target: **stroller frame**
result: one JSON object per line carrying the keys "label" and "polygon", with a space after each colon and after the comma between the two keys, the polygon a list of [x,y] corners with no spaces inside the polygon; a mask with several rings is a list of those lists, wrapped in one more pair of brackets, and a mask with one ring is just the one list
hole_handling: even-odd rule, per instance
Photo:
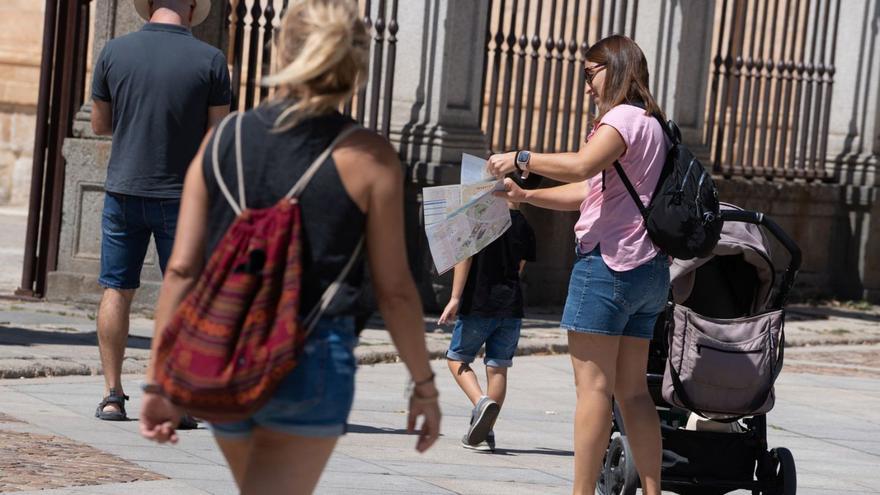
{"label": "stroller frame", "polygon": [[[667,327],[671,320],[671,309],[675,306],[670,297],[665,314],[655,327],[655,333],[650,345],[647,379],[649,390],[660,415],[664,458],[678,456],[675,452],[667,449],[670,439],[685,438],[687,442],[704,443],[707,456],[720,456],[719,445],[715,442],[726,437],[737,446],[734,450],[742,457],[738,474],[730,477],[695,473],[676,473],[666,461],[661,469],[661,489],[685,495],[721,495],[737,489],[751,490],[754,495],[792,495],[796,493],[796,471],[793,456],[789,450],[781,447],[768,450],[766,414],[759,414],[742,419],[746,431],[733,433],[681,430],[677,427],[691,412],[667,403],[661,396],[663,373],[667,357]],[[632,457],[620,410],[616,402],[613,407],[612,434],[606,454],[604,466],[597,485],[598,493],[605,495],[634,495],[640,482]],[[761,227],[770,233],[789,253],[790,261],[771,305],[763,311],[782,309],[793,286],[802,258],[800,248],[776,223],[762,213],[738,210],[722,210],[722,219],[726,222],[746,222]]]}

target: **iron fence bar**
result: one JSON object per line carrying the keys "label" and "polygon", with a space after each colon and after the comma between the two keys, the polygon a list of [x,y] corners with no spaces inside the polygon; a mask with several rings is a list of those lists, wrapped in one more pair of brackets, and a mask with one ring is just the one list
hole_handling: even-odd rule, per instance
{"label": "iron fence bar", "polygon": [[544,43],[545,48],[544,59],[544,68],[542,80],[542,95],[539,110],[537,144],[536,148],[538,152],[543,152],[545,148],[545,136],[547,120],[547,113],[550,96],[548,92],[551,75],[553,56],[553,51],[555,47],[555,43],[553,39],[555,32],[555,23],[557,0],[551,0],[549,31],[548,36]]}
{"label": "iron fence bar", "polygon": [[800,177],[804,176],[803,170],[798,161],[797,148],[799,137],[800,121],[800,114],[806,68],[805,62],[806,54],[806,45],[809,34],[809,13],[812,0],[807,0],[806,4],[802,43],[800,43],[799,54],[796,60],[794,81],[795,85],[795,95],[791,103],[793,107],[793,113],[790,134],[790,142],[789,159],[794,166],[790,169],[791,174],[787,174],[785,178]]}
{"label": "iron fence bar", "polygon": [[[736,51],[737,55],[733,61],[733,66],[731,74],[734,80],[732,87],[731,103],[729,113],[726,106],[721,110],[729,114],[730,123],[730,127],[725,144],[726,151],[723,165],[727,176],[733,172],[733,153],[735,134],[737,113],[739,106],[739,94],[740,90],[742,69],[744,62],[742,56],[742,52],[744,37],[744,30],[746,19],[745,9],[736,13],[736,26],[734,33],[739,35],[739,40],[737,44]],[[731,39],[732,45],[737,36],[732,36]],[[732,49],[728,54],[729,59],[731,56]]]}
{"label": "iron fence bar", "polygon": [[568,68],[566,82],[566,91],[563,106],[564,109],[560,140],[561,144],[561,151],[575,150],[576,148],[569,145],[569,129],[571,121],[572,111],[572,101],[575,84],[575,69],[577,62],[577,53],[578,45],[576,40],[578,24],[580,1],[576,0],[574,4],[570,35],[569,36],[570,40],[567,46],[568,52],[566,59]]}
{"label": "iron fence bar", "polygon": [[606,32],[609,35],[614,34],[614,30],[615,28],[614,24],[615,18],[615,13],[617,5],[617,0],[610,0],[610,3],[608,7],[608,26]]}
{"label": "iron fence bar", "polygon": [[[496,132],[495,125],[495,116],[497,109],[497,102],[498,88],[500,73],[501,47],[503,40],[503,24],[505,8],[506,4],[505,0],[501,0],[498,17],[498,27],[494,34],[491,31],[491,14],[487,20],[487,27],[486,46],[487,52],[491,49],[493,53],[492,60],[492,70],[490,79],[487,122],[486,131],[489,143],[494,144]],[[494,41],[494,49],[490,48]],[[499,132],[503,132],[502,128]]]}
{"label": "iron fence bar", "polygon": [[621,0],[619,10],[616,15],[618,24],[616,31],[619,34],[625,35],[626,19],[628,7],[628,0]]}
{"label": "iron fence bar", "polygon": [[746,147],[747,151],[743,158],[744,171],[747,177],[752,177],[756,172],[755,161],[756,145],[756,133],[759,126],[759,113],[763,88],[765,60],[765,44],[770,0],[764,0],[761,18],[761,29],[756,33],[759,37],[758,49],[753,51],[752,62],[753,66],[752,83],[751,111],[748,122],[748,135]]}
{"label": "iron fence bar", "polygon": [[[719,86],[721,82],[723,58],[722,59],[723,44],[726,22],[728,0],[723,0],[721,8],[721,14],[720,23],[718,26],[718,37],[716,50],[713,59],[712,79],[709,94],[709,110],[703,138],[704,143],[714,146],[719,146],[713,142],[715,121],[716,117],[719,112],[718,108]],[[721,165],[716,161],[715,166],[716,172]]]}
{"label": "iron fence bar", "polygon": [[[559,37],[554,44],[555,52],[554,57],[556,61],[555,64],[553,94],[551,109],[548,140],[548,149],[551,153],[556,151],[556,140],[560,101],[562,90],[562,72],[564,60],[564,53],[566,46],[564,38],[565,33],[568,8],[568,0],[563,0],[561,13]],[[549,41],[553,42],[552,36]]]}
{"label": "iron fence bar", "polygon": [[[603,29],[605,6],[604,0],[598,0],[598,5],[596,11],[596,25],[597,31],[595,34],[595,38],[597,42],[603,38],[604,34]],[[587,121],[588,126],[593,125],[593,118],[596,113],[596,103],[592,97],[591,97],[588,104]]]}
{"label": "iron fence bar", "polygon": [[[360,125],[363,125],[365,121],[366,101],[366,90],[367,92],[366,84],[362,84],[357,96],[357,112],[355,118]],[[368,32],[373,29],[373,21],[371,17],[371,0],[366,0],[365,4],[364,17],[363,21]]]}
{"label": "iron fence bar", "polygon": [[[572,148],[577,149],[584,138],[582,131],[584,115],[584,107],[586,84],[585,75],[583,70],[577,70],[578,83],[577,86],[578,90],[575,108],[576,115],[575,122],[575,126],[572,138]],[[579,51],[581,59],[581,63],[586,67],[586,54],[589,48],[590,25],[592,1],[586,3],[586,7],[584,19],[583,39],[579,47]]]}
{"label": "iron fence bar", "polygon": [[245,0],[238,0],[234,10],[236,16],[233,40],[231,44],[233,51],[232,86],[232,94],[231,109],[234,111],[239,109],[240,99],[242,68],[242,61],[244,46],[244,38],[245,18],[247,11]]}
{"label": "iron fence bar", "polygon": [[529,69],[529,76],[526,118],[523,142],[524,146],[530,149],[534,149],[531,139],[534,110],[534,101],[536,92],[539,51],[541,43],[540,36],[540,31],[543,8],[543,0],[538,0],[536,7],[537,14],[533,34],[530,45],[532,49],[531,54],[531,61]]}
{"label": "iron fence bar", "polygon": [[[812,124],[809,132],[811,145],[808,162],[809,166],[809,170],[808,174],[810,178],[824,178],[824,157],[817,157],[818,146],[818,142],[824,134],[820,134],[821,130],[823,105],[825,74],[827,70],[825,63],[826,59],[826,51],[828,32],[831,0],[825,0],[825,7],[822,19],[823,23],[820,53],[815,65],[816,73],[814,80],[814,84],[816,88],[815,100],[815,104],[810,112],[812,115],[811,122]],[[817,170],[820,163],[820,158],[823,169],[822,171]]]}
{"label": "iron fence bar", "polygon": [[91,24],[90,13],[90,6],[91,0],[80,0],[78,16],[79,21],[78,25],[76,47],[76,53],[83,55],[78,57],[75,69],[73,96],[71,102],[72,106],[71,115],[75,115],[78,110],[85,103],[87,62],[86,52],[88,48],[88,44]]}
{"label": "iron fence bar", "polygon": [[262,14],[261,0],[253,0],[251,11],[251,20],[248,53],[247,81],[245,93],[245,109],[253,108],[257,82],[257,70],[260,30],[260,18]]}
{"label": "iron fence bar", "polygon": [[836,0],[835,14],[831,40],[831,45],[829,58],[829,62],[826,66],[827,79],[825,83],[827,96],[824,102],[822,133],[823,138],[820,142],[818,154],[824,169],[823,178],[827,180],[836,178],[834,170],[829,171],[825,166],[827,147],[827,132],[829,125],[831,106],[831,96],[833,93],[833,87],[835,71],[836,44],[838,33],[841,0]]}
{"label": "iron fence bar", "polygon": [[390,134],[390,130],[394,76],[396,57],[396,53],[399,27],[397,19],[398,5],[398,0],[392,0],[390,18],[388,24],[388,49],[386,59],[383,103],[382,128],[381,132],[387,139]]}
{"label": "iron fence bar", "polygon": [[36,124],[29,201],[29,211],[27,221],[21,283],[17,294],[30,296],[35,294],[35,283],[38,275],[36,267],[38,255],[38,238],[41,215],[41,206],[43,198],[43,184],[46,161],[46,152],[49,130],[50,101],[52,89],[53,54],[56,46],[57,23],[59,4],[59,0],[45,0],[40,77],[36,113]]}
{"label": "iron fence bar", "polygon": [[639,0],[633,0],[633,7],[631,17],[631,25],[629,35],[630,38],[635,38],[636,30],[636,25],[638,14],[638,10]]}
{"label": "iron fence bar", "polygon": [[387,24],[385,20],[386,12],[386,0],[379,0],[377,8],[378,10],[376,21],[374,27],[376,35],[375,36],[374,54],[372,70],[372,84],[370,102],[370,114],[369,129],[378,130],[378,125],[379,101],[381,93],[381,66],[384,55],[384,50],[385,32],[387,28]]}
{"label": "iron fence bar", "polygon": [[798,105],[804,110],[804,123],[803,128],[798,137],[799,141],[798,157],[797,159],[799,173],[801,177],[805,177],[809,180],[814,179],[814,173],[811,172],[810,164],[807,159],[807,149],[809,137],[809,133],[814,117],[810,110],[813,106],[813,87],[815,83],[815,79],[816,67],[815,63],[816,49],[819,33],[820,14],[822,0],[816,0],[815,4],[812,34],[810,38],[810,50],[808,58],[805,59],[805,77],[804,88],[805,94],[802,102],[799,100]]}
{"label": "iron fence bar", "polygon": [[[272,47],[274,35],[274,21],[275,17],[274,0],[267,0],[267,5],[264,11],[264,17],[265,21],[262,56],[261,82],[269,75],[272,69]],[[268,86],[261,84],[260,93],[260,101],[266,100],[270,95],[270,89]]]}
{"label": "iron fence bar", "polygon": [[[504,77],[502,88],[502,102],[500,119],[498,149],[501,151],[507,151],[507,137],[509,130],[507,127],[511,104],[510,97],[512,82],[512,74],[514,63],[514,48],[516,40],[515,33],[516,20],[518,9],[518,0],[513,0],[512,7],[512,14],[509,27],[509,31],[505,39],[506,43]],[[503,10],[500,15],[503,17]]]}
{"label": "iron fence bar", "polygon": [[[785,134],[788,127],[788,115],[789,105],[783,103],[788,101],[791,88],[793,61],[796,39],[796,27],[798,20],[800,5],[800,0],[794,0],[794,10],[795,22],[792,24],[794,28],[786,31],[782,38],[782,44],[780,52],[780,61],[776,64],[781,76],[776,88],[774,102],[776,106],[775,116],[777,124],[776,128],[771,132],[768,152],[770,156],[768,171],[768,178],[785,169]],[[790,14],[791,0],[787,0],[784,20],[788,21]],[[789,36],[792,44],[788,45]],[[780,112],[784,115],[779,119]],[[777,148],[777,138],[779,144]]]}
{"label": "iron fence bar", "polygon": [[530,9],[530,0],[525,0],[525,5],[523,11],[521,33],[518,39],[517,69],[516,86],[514,98],[514,105],[512,129],[513,130],[511,144],[513,149],[518,149],[520,144],[521,123],[522,111],[522,101],[526,61],[527,63],[526,52],[528,45],[528,39],[526,34],[528,29],[528,21]]}
{"label": "iron fence bar", "polygon": [[755,59],[759,56],[756,52],[755,48],[757,32],[758,14],[760,7],[760,0],[751,0],[752,10],[752,21],[749,44],[749,51],[744,61],[744,76],[742,110],[737,111],[739,125],[734,141],[737,145],[736,161],[734,165],[734,172],[744,174],[747,178],[753,174],[747,158],[747,152],[750,148],[747,137],[749,128],[749,110],[752,105],[752,83],[756,77],[755,70]]}
{"label": "iron fence bar", "polygon": [[[771,132],[771,121],[768,113],[772,91],[772,85],[774,80],[778,86],[779,80],[775,78],[773,73],[776,67],[774,59],[775,55],[777,30],[779,23],[778,17],[780,1],[773,1],[774,6],[770,24],[770,40],[768,54],[763,64],[764,68],[762,81],[761,102],[762,104],[760,112],[761,118],[761,124],[763,132],[758,132],[758,137],[759,143],[757,147],[755,174],[766,176],[768,168],[766,160],[767,150],[767,140],[768,136]],[[784,20],[787,15],[787,8],[786,13],[783,17]]]}

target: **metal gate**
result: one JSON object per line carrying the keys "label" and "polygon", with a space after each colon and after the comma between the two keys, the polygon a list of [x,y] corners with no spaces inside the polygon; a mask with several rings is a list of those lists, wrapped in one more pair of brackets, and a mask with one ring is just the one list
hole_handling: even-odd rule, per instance
{"label": "metal gate", "polygon": [[86,70],[91,21],[90,16],[91,0],[46,0],[44,9],[43,46],[36,121],[30,196],[21,284],[16,294],[22,296],[41,296],[45,293],[46,273],[56,267],[60,232],[65,171],[65,161],[62,155],[63,140],[72,135],[72,124],[77,111],[82,105],[86,96]]}
{"label": "metal gate", "polygon": [[[248,109],[271,96],[271,89],[261,86],[261,80],[273,70],[273,40],[288,6],[289,0],[233,0],[227,3],[227,21],[229,28],[230,42],[227,57],[230,62],[233,91],[232,110],[243,110]],[[360,0],[359,4],[372,39],[370,64],[367,83],[341,110],[364,126],[382,133],[387,137],[390,129],[391,106],[394,68],[396,56],[398,25],[397,20],[398,0]]]}
{"label": "metal gate", "polygon": [[717,3],[710,91],[708,97],[704,142],[710,146],[715,172],[728,176],[821,180],[834,180],[834,171],[826,166],[826,154],[839,14],[842,0],[724,0]]}
{"label": "metal gate", "polygon": [[522,148],[550,152],[577,150],[585,137],[584,132],[591,120],[592,102],[585,101],[584,56],[591,44],[610,34],[623,34],[634,37],[639,0],[490,0],[490,12],[487,29],[486,63],[484,72],[482,125],[493,151],[503,151]]}

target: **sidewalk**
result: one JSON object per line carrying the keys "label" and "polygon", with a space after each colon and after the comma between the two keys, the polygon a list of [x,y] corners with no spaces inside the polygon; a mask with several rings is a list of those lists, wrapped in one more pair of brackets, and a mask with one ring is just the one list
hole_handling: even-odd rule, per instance
{"label": "sidewalk", "polygon": [[[499,448],[496,455],[467,451],[458,446],[469,416],[466,400],[449,376],[441,372],[438,379],[444,416],[442,436],[435,447],[423,456],[414,452],[415,439],[402,431],[405,422],[403,392],[406,373],[401,364],[364,365],[358,373],[358,389],[349,434],[343,437],[319,485],[319,495],[353,494],[570,494],[573,461],[571,433],[575,395],[569,361],[566,356],[518,357],[511,371],[511,390],[495,430]],[[99,376],[0,381],[0,492],[19,490],[20,495],[145,494],[235,494],[233,483],[207,429],[183,432],[179,446],[157,446],[139,438],[136,422],[115,423],[96,421],[92,415],[101,385]],[[777,405],[770,415],[769,446],[785,446],[793,451],[798,471],[799,495],[880,493],[880,428],[880,379],[821,376],[785,372],[777,384]],[[136,376],[125,376],[126,391],[131,391],[130,415],[136,418],[140,399]],[[435,361],[434,367],[439,373],[444,364]],[[37,453],[54,452],[50,457]]]}
{"label": "sidewalk", "polygon": [[[95,308],[42,302],[25,302],[0,299],[0,378],[82,375],[94,375],[100,372],[95,325]],[[791,306],[788,312],[786,327],[786,346],[796,349],[786,356],[787,365],[798,365],[801,353],[809,353],[807,363],[815,362],[817,358],[825,359],[847,373],[856,372],[880,377],[880,355],[876,347],[867,344],[880,344],[880,307],[858,309],[830,306]],[[524,321],[518,353],[522,355],[567,353],[566,335],[558,328],[559,314],[551,311],[533,312]],[[396,361],[397,355],[381,320],[375,317],[362,334],[356,353],[361,365]],[[132,319],[124,372],[135,374],[143,372],[148,360],[153,321],[145,315],[137,315]],[[444,357],[451,337],[452,326],[441,327],[435,324],[436,317],[426,317],[425,328],[429,350],[433,358]],[[840,356],[824,356],[810,352],[826,345],[857,346]]]}

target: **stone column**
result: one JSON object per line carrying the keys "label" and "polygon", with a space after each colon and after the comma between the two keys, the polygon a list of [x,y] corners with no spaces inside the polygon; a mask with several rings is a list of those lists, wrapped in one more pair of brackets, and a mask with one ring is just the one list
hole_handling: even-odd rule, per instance
{"label": "stone column", "polygon": [[[72,137],[64,141],[63,153],[66,163],[62,223],[57,268],[47,276],[47,298],[57,300],[72,300],[86,302],[98,302],[102,291],[97,282],[100,265],[101,220],[107,164],[109,160],[111,144],[110,138],[94,136],[90,124],[91,103],[90,99],[77,114]],[[140,29],[144,22],[137,14],[130,0],[97,0],[95,10],[93,59],[95,61],[108,40]],[[225,21],[223,17],[225,0],[214,0],[209,18],[194,30],[194,34],[205,41],[224,49],[226,42]],[[142,284],[135,302],[142,305],[153,305],[162,279],[155,250],[151,243],[142,275]],[[91,81],[87,81],[86,94],[90,95]]]}
{"label": "stone column", "polygon": [[390,133],[390,140],[399,151],[408,176],[406,191],[406,222],[409,260],[426,308],[435,309],[445,303],[452,275],[436,278],[422,223],[421,192],[422,187],[458,182],[461,152],[488,157],[486,136],[481,129],[482,83],[485,51],[488,2],[468,0],[408,0],[400,2]]}
{"label": "stone column", "polygon": [[649,67],[651,91],[669,118],[674,119],[682,132],[684,141],[692,148],[701,148],[706,94],[712,53],[711,46],[714,24],[715,0],[658,0],[649,2],[640,2],[637,13],[635,40],[645,54]]}

